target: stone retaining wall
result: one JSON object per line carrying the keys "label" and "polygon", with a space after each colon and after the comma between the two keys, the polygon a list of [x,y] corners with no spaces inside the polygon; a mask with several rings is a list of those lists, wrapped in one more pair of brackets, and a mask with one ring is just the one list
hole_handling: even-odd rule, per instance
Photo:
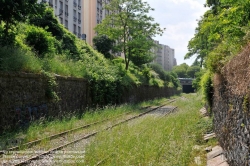
{"label": "stone retaining wall", "polygon": [[71,111],[79,111],[84,109],[87,105],[87,81],[83,79],[62,77],[58,76],[56,77],[56,81],[58,85],[55,90],[57,93],[60,99],[58,102],[52,102],[46,95],[46,91],[48,87],[47,78],[43,75],[36,74],[18,73],[0,73],[0,134],[4,129],[8,129],[22,127],[28,124],[31,120],[35,120],[45,116],[55,116],[62,115]]}
{"label": "stone retaining wall", "polygon": [[[75,112],[84,111],[85,108],[92,105],[91,101],[92,101],[87,79],[77,78],[55,76],[58,85],[56,89],[54,89],[60,99],[58,102],[54,102],[45,94],[48,89],[48,78],[41,74],[13,73],[0,73],[0,74],[0,133],[7,129],[13,129],[27,126],[30,121],[38,119],[45,116],[50,117],[56,117]],[[155,98],[156,97],[167,97],[181,92],[171,88],[163,88],[144,86],[137,87],[135,86],[124,91],[118,104],[129,102],[138,102]]]}
{"label": "stone retaining wall", "polygon": [[250,45],[244,49],[242,53],[235,57],[226,65],[225,65],[220,74],[215,74],[213,81],[214,91],[212,111],[214,115],[214,124],[215,132],[218,138],[220,145],[224,149],[226,157],[230,166],[250,166],[250,149],[249,151],[250,143],[250,107],[249,103],[250,91],[250,81],[249,77],[250,71],[250,59],[249,55],[250,51]]}
{"label": "stone retaining wall", "polygon": [[227,92],[225,88],[226,84],[223,86],[217,87],[215,90],[219,92],[218,96],[214,96],[213,103],[213,108],[212,108],[214,115],[214,126],[216,135],[221,146],[224,149],[226,157],[230,166],[248,166],[250,163],[249,156],[250,134],[249,136],[250,126],[250,114],[249,105],[246,101],[247,99],[243,96],[237,96],[231,95]]}

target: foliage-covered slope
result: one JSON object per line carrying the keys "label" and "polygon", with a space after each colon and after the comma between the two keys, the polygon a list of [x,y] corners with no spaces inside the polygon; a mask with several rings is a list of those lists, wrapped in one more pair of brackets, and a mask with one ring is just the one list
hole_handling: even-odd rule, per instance
{"label": "foliage-covered slope", "polygon": [[[10,40],[8,42],[0,44],[0,71],[16,71],[38,73],[51,73],[55,75],[69,76],[85,78],[90,82],[91,89],[95,95],[101,98],[109,98],[111,103],[115,101],[120,90],[126,87],[143,84],[149,85],[153,85],[161,87],[165,85],[172,85],[177,88],[180,85],[177,82],[176,78],[168,80],[161,80],[158,76],[158,74],[146,65],[137,66],[132,63],[126,71],[125,66],[124,59],[120,58],[111,59],[107,59],[100,53],[95,50],[85,42],[79,39],[60,24],[54,14],[54,10],[44,4],[40,4],[39,13],[29,16],[24,22],[20,22],[8,30],[8,34],[5,34],[5,21],[0,26],[0,39]],[[103,102],[97,99],[96,103]]]}

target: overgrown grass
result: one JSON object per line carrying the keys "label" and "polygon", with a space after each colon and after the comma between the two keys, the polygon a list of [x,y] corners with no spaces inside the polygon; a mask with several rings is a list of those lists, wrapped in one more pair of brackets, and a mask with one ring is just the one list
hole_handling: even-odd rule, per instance
{"label": "overgrown grass", "polygon": [[[79,115],[72,113],[60,118],[52,119],[48,120],[48,119],[41,118],[40,120],[33,122],[26,129],[22,129],[15,131],[11,132],[7,132],[0,136],[0,150],[10,147],[18,145],[18,144],[7,143],[12,141],[16,142],[16,139],[20,144],[20,140],[23,143],[39,139],[62,132],[68,130],[82,126],[88,124],[110,118],[130,112],[133,114],[137,114],[145,110],[139,109],[146,106],[155,105],[159,105],[167,100],[164,98],[153,100],[143,102],[135,105],[125,104],[118,106],[106,106],[105,108],[86,111],[83,115],[79,116]],[[8,145],[6,146],[6,142]]]}
{"label": "overgrown grass", "polygon": [[[0,146],[6,146],[2,144],[4,144],[10,140],[22,140],[22,142],[27,142],[46,137],[55,134],[68,130],[88,124],[99,121],[109,118],[117,116],[130,111],[134,111],[135,112],[139,110],[139,107],[135,105],[129,105],[125,104],[118,107],[112,106],[108,106],[104,109],[90,110],[86,112],[82,115],[80,116],[72,114],[61,118],[54,119],[48,120],[43,118],[37,121],[31,123],[29,127],[27,129],[23,129],[18,131],[5,133],[5,134],[0,137]],[[10,144],[9,147],[13,146],[15,146]]]}
{"label": "overgrown grass", "polygon": [[90,145],[86,148],[85,165],[94,165],[103,160],[102,165],[153,165],[176,166],[183,166],[188,165],[193,162],[196,153],[193,153],[193,147],[198,143],[196,138],[201,137],[204,128],[199,125],[201,118],[198,110],[202,107],[201,102],[201,96],[196,94],[192,94],[188,95],[185,95],[176,102],[171,104],[179,107],[177,112],[166,117],[157,119],[154,117],[147,117],[135,125],[122,125],[110,131],[100,133],[95,138]]}
{"label": "overgrown grass", "polygon": [[42,67],[41,63],[38,58],[37,58],[33,52],[29,51],[22,50],[18,48],[12,48],[4,47],[0,47],[0,70],[5,71],[23,71],[23,72],[27,71],[32,71],[37,73],[37,72],[41,71]]}

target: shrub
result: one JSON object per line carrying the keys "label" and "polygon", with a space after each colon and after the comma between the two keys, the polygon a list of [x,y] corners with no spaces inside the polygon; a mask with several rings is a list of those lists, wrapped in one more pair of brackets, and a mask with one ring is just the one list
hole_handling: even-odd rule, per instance
{"label": "shrub", "polygon": [[54,46],[55,40],[51,35],[50,33],[41,28],[33,26],[28,26],[27,34],[26,39],[26,41],[29,45],[33,47],[36,52],[38,53],[39,57],[43,58],[47,53],[53,54],[55,52],[55,48]]}
{"label": "shrub", "polygon": [[73,59],[79,59],[79,53],[80,55],[78,48],[76,44],[76,40],[77,40],[75,36],[74,35],[69,33],[65,33],[62,38],[62,49],[68,51],[68,58]]}
{"label": "shrub", "polygon": [[212,104],[213,90],[212,78],[211,80],[212,75],[210,71],[208,71],[202,76],[200,84],[203,95],[205,100],[209,105],[211,108]]}

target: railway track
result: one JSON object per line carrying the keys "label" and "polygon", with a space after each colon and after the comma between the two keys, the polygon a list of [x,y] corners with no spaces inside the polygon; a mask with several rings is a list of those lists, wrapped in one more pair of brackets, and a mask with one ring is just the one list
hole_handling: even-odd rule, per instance
{"label": "railway track", "polygon": [[[162,105],[143,112],[137,115],[121,121],[111,126],[105,128],[101,130],[92,132],[74,140],[62,145],[49,149],[51,150],[44,151],[40,153],[28,158],[29,159],[24,159],[23,161],[19,162],[20,161],[16,162],[16,161],[11,163],[11,160],[10,163],[5,165],[13,165],[15,166],[26,165],[31,162],[31,161],[40,159],[43,156],[50,154],[63,148],[76,143],[83,140],[87,139],[94,136],[98,133],[103,131],[111,129],[117,126],[132,120],[140,117],[153,111],[166,105],[175,101],[177,100],[175,99],[176,100],[171,100],[166,103]],[[70,130],[54,135],[38,140],[34,141],[24,144],[26,147],[30,147],[37,144],[41,143],[44,140],[51,140],[62,136],[88,127],[102,122],[107,121],[113,118],[115,117],[113,117],[100,121],[96,122]],[[21,149],[20,148],[20,146],[16,146],[18,147],[9,148],[7,152],[8,152]],[[121,115],[116,116],[116,118],[120,116],[125,115],[123,114]],[[129,113],[124,113],[127,114]]]}
{"label": "railway track", "polygon": [[[115,155],[113,154],[115,153],[112,153],[108,155],[103,159],[99,161],[95,164],[95,166],[99,166],[103,164],[110,158]],[[165,117],[171,113],[172,113],[179,107],[172,107],[171,110],[169,110],[163,113],[158,119],[158,120]],[[148,129],[146,128],[143,130],[139,132],[142,133],[146,131]]]}
{"label": "railway track", "polygon": [[9,148],[6,150],[0,153],[0,154],[4,154],[7,150],[7,152],[12,151],[18,150],[22,147],[30,148],[31,147],[35,145],[40,143],[45,140],[51,140],[67,134],[75,132],[82,129],[87,128],[94,125],[111,120],[115,118],[117,118],[125,115],[131,113],[131,112],[132,111],[121,114],[120,115],[109,118],[102,120],[98,121],[88,124],[82,126],[69,130],[56,134],[40,139],[33,141],[22,144],[21,146],[17,146]]}

